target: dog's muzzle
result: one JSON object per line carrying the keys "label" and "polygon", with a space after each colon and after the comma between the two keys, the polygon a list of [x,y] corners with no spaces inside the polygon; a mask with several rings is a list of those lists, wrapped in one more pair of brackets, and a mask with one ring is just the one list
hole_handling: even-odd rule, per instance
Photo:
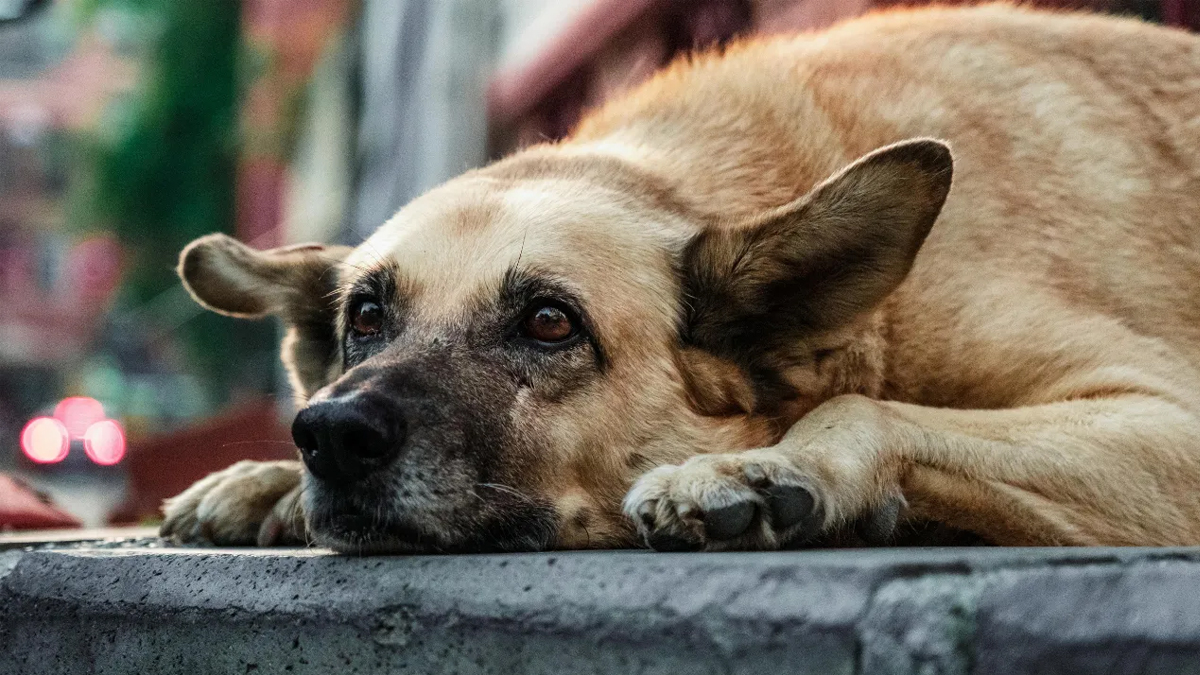
{"label": "dog's muzzle", "polygon": [[291,430],[308,474],[303,489],[306,522],[315,542],[346,553],[523,550],[546,548],[555,538],[557,524],[555,508],[523,485],[519,471],[509,461],[509,414],[517,386],[497,367],[491,368],[465,357],[450,361],[444,351],[428,350],[421,357],[357,367],[314,395],[296,417]]}

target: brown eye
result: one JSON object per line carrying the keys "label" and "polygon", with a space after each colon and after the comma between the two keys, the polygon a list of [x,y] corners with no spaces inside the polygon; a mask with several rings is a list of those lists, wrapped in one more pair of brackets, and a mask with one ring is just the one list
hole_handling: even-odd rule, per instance
{"label": "brown eye", "polygon": [[351,313],[351,327],[356,334],[363,335],[375,335],[381,330],[383,322],[383,311],[380,305],[372,301],[366,300],[356,304]]}
{"label": "brown eye", "polygon": [[551,305],[546,305],[537,309],[526,318],[523,325],[525,336],[541,342],[550,343],[561,342],[573,336],[576,332],[576,327],[570,316],[563,310]]}

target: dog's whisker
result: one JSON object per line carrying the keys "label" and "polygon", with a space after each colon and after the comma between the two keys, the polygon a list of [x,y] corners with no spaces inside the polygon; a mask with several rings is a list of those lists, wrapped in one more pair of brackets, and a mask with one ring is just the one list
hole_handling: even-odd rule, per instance
{"label": "dog's whisker", "polygon": [[271,444],[277,445],[279,444],[294,447],[294,442],[290,441],[269,440],[263,439],[265,440],[255,440],[233,441],[223,443],[218,446],[223,448],[238,445],[248,445]]}
{"label": "dog's whisker", "polygon": [[368,269],[360,265],[349,262],[343,259],[330,256],[317,256],[324,260],[331,263],[331,266],[338,268],[352,268],[364,273],[368,272]]}
{"label": "dog's whisker", "polygon": [[534,499],[510,486],[493,483],[476,483],[476,486],[489,488],[515,496],[531,504],[535,504],[539,503]]}

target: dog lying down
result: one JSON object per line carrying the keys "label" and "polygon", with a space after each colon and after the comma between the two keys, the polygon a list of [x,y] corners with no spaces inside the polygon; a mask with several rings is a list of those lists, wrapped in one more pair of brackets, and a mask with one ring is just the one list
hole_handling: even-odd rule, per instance
{"label": "dog lying down", "polygon": [[751,42],[675,64],[635,91],[593,112],[564,142],[536,146],[455,179],[414,200],[357,249],[309,244],[258,252],[220,234],[199,239],[183,251],[179,274],[200,304],[233,317],[279,316],[288,327],[282,354],[304,406],[292,427],[302,462],[243,462],[206,478],[165,504],[164,536],[225,545],[306,541],[348,552],[491,551],[648,546],[658,550],[762,549],[844,542],[888,543],[933,523],[1001,545],[1167,545],[1200,543],[1200,37],[1128,20],[995,7],[884,12],[811,35]]}

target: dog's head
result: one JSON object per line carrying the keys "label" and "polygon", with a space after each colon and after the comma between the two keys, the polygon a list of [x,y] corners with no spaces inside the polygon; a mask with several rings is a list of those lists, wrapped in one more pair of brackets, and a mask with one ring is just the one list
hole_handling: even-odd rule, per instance
{"label": "dog's head", "polygon": [[205,237],[184,250],[179,271],[195,298],[213,310],[241,316],[281,315],[288,328],[283,357],[306,404],[292,428],[306,466],[305,501],[308,525],[318,541],[341,550],[501,550],[633,545],[634,529],[620,514],[620,502],[634,479],[652,467],[702,453],[769,445],[803,414],[832,395],[878,388],[882,369],[872,323],[877,305],[904,279],[950,188],[951,158],[945,145],[918,139],[885,148],[860,159],[798,199],[742,223],[704,214],[674,198],[669,181],[630,162],[561,148],[536,149],[451,181],[412,202],[357,249],[305,246],[256,252],[224,236]]}

